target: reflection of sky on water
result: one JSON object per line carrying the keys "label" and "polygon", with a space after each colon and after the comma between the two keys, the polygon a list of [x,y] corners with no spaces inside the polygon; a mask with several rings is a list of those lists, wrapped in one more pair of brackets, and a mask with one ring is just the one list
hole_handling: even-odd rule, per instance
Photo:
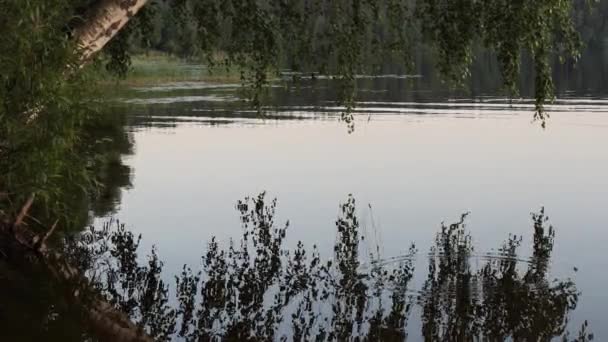
{"label": "reflection of sky on water", "polygon": [[[285,98],[262,118],[257,113],[225,102],[179,102],[130,108],[134,118],[135,154],[126,161],[134,170],[134,187],[125,193],[118,217],[137,232],[144,233],[143,248],[156,244],[168,270],[177,270],[184,263],[197,266],[205,242],[214,234],[224,243],[240,235],[240,227],[234,205],[238,199],[264,190],[277,199],[279,220],[291,220],[286,241],[293,246],[297,240],[318,245],[327,256],[333,247],[338,206],[350,192],[357,198],[367,243],[378,242],[383,256],[388,258],[402,256],[413,241],[424,256],[442,221],[453,222],[464,212],[471,211],[468,222],[479,256],[499,247],[510,233],[524,236],[523,253],[530,250],[532,231],[529,213],[544,206],[557,231],[552,270],[556,277],[574,277],[583,295],[573,320],[589,319],[597,337],[608,336],[602,321],[608,300],[603,292],[606,262],[603,248],[607,244],[605,198],[608,191],[608,155],[602,147],[608,145],[608,100],[589,98],[561,99],[549,107],[551,115],[546,131],[532,121],[532,107],[530,101],[499,102],[494,98],[418,103],[407,100],[398,102],[365,100],[359,105],[355,132],[347,135],[345,124],[337,121],[341,108],[325,102],[291,103]],[[202,97],[213,95],[213,90],[195,90]],[[425,270],[423,257],[417,261],[420,272]],[[419,287],[424,277],[415,277],[414,284]]]}

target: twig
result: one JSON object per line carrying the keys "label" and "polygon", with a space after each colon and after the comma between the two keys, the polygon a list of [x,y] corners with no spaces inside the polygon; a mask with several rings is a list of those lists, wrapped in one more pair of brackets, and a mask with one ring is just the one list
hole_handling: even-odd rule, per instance
{"label": "twig", "polygon": [[46,243],[47,241],[54,232],[55,231],[58,224],[59,220],[56,220],[49,230],[47,232],[41,239],[39,235],[38,235],[34,238],[33,243],[34,241],[34,247],[38,252],[46,251]]}
{"label": "twig", "polygon": [[13,224],[13,227],[18,227],[22,224],[24,219],[29,211],[33,203],[35,197],[35,193],[32,193],[23,206],[20,211],[15,220]]}
{"label": "twig", "polygon": [[30,221],[37,224],[42,227],[46,227],[41,221],[34,217],[28,214],[27,217],[28,221]]}

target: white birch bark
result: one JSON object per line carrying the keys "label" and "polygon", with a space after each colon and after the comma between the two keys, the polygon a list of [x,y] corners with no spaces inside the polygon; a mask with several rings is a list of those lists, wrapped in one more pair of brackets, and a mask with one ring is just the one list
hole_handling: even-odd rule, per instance
{"label": "white birch bark", "polygon": [[[74,34],[78,47],[81,51],[79,68],[83,66],[111,40],[149,0],[100,0],[89,12],[83,24],[74,30]],[[34,121],[43,109],[42,105],[35,105],[23,114],[28,124]],[[69,68],[65,70],[67,75],[77,70]]]}
{"label": "white birch bark", "polygon": [[128,22],[149,0],[100,0],[90,12],[82,25],[74,30],[75,38],[81,51],[81,60],[84,65],[94,55],[102,49]]}

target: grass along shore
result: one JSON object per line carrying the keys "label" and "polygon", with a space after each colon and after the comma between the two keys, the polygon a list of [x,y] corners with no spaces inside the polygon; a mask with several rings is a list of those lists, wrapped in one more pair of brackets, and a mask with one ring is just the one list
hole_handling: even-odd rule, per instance
{"label": "grass along shore", "polygon": [[152,53],[150,54],[133,56],[131,67],[124,79],[119,79],[109,75],[103,75],[100,82],[105,85],[133,87],[151,85],[155,85],[176,82],[202,82],[225,83],[236,83],[240,82],[240,72],[235,68],[227,69],[221,66],[217,66],[210,68],[200,62],[181,59],[177,57],[158,53]]}

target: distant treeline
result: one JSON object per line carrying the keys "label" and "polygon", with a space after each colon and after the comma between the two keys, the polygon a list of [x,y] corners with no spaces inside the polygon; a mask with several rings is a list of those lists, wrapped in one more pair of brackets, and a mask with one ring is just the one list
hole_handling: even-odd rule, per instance
{"label": "distant treeline", "polygon": [[[192,58],[198,55],[195,42],[201,38],[194,25],[187,20],[188,14],[178,13],[167,3],[174,0],[155,0],[152,7],[147,8],[145,15],[149,15],[151,19],[148,33],[144,39],[137,39],[132,42],[134,51],[150,48],[184,58]],[[600,49],[608,44],[608,1],[598,1],[589,8],[583,5],[587,0],[575,0],[575,9],[573,16],[585,47],[589,49]],[[421,35],[419,29],[414,28],[412,35],[419,43],[426,40]],[[327,21],[321,15],[318,20],[320,26]],[[414,8],[414,0],[406,0]],[[382,35],[381,28],[376,34]],[[310,0],[290,0],[304,2]],[[378,23],[380,27],[384,23]]]}
{"label": "distant treeline", "polygon": [[[608,1],[599,1],[590,7],[586,6],[587,0],[575,0],[573,17],[582,42],[581,59],[577,61],[571,60],[561,60],[556,52],[553,65],[555,84],[558,92],[567,88],[583,89],[593,92],[603,91],[606,83],[605,77],[608,73]],[[130,52],[135,54],[151,50],[155,50],[185,59],[196,61],[202,60],[203,56],[199,50],[197,41],[205,39],[197,29],[194,21],[188,19],[192,14],[187,12],[188,6],[182,7],[186,9],[186,13],[176,11],[174,6],[170,6],[170,1],[183,1],[187,3],[192,0],[157,0],[141,14],[147,18],[146,33],[131,35]],[[373,46],[369,46],[366,61],[375,72],[396,72],[420,74],[434,78],[439,78],[435,65],[434,52],[419,27],[413,26],[408,39],[412,46],[410,56],[393,55],[388,58],[377,59]],[[479,41],[471,68],[472,74],[470,84],[472,88],[492,89],[501,87],[502,83],[499,65],[494,53],[489,52],[483,48],[483,44]],[[521,62],[521,83],[522,95],[531,95],[534,74],[532,60],[524,55]],[[378,35],[378,39],[382,39],[386,31],[382,29],[389,24],[381,22],[383,16],[372,34]],[[290,57],[285,53],[282,63],[284,68],[289,69],[293,67]],[[317,20],[319,27],[327,23],[326,18],[319,16]],[[415,0],[404,0],[410,3],[413,11]],[[226,30],[231,30],[230,23],[226,23]],[[311,0],[292,0],[304,2]],[[216,52],[221,56],[221,51]]]}

